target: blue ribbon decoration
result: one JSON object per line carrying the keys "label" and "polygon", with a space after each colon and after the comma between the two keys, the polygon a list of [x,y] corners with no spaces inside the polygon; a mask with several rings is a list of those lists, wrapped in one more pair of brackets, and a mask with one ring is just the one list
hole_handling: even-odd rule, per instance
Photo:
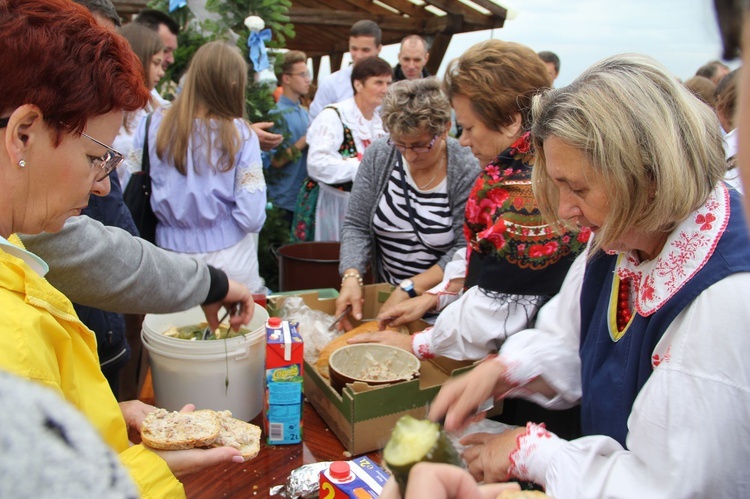
{"label": "blue ribbon decoration", "polygon": [[188,1],[184,0],[169,0],[169,13],[171,13],[178,9],[186,6]]}
{"label": "blue ribbon decoration", "polygon": [[253,31],[249,35],[247,43],[249,50],[249,58],[253,65],[256,72],[259,72],[270,67],[265,42],[271,41],[272,33],[270,29],[267,28],[259,32]]}

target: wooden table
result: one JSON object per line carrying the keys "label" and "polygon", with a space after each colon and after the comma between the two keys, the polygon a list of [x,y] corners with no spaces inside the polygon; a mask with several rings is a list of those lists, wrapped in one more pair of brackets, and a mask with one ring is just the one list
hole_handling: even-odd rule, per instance
{"label": "wooden table", "polygon": [[[188,498],[197,499],[269,497],[271,487],[284,484],[291,471],[305,464],[323,461],[348,460],[351,458],[337,438],[328,428],[325,423],[310,404],[305,401],[303,413],[303,440],[302,444],[271,446],[262,441],[259,455],[254,459],[242,464],[224,464],[210,468],[181,479]],[[153,405],[153,394],[149,375],[139,398],[143,401]],[[381,463],[381,451],[366,454],[376,462]],[[262,427],[262,417],[260,416],[251,422]]]}

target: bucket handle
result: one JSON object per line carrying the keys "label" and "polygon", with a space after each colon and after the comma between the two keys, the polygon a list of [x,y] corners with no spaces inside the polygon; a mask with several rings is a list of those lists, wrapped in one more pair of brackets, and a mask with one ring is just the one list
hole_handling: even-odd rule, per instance
{"label": "bucket handle", "polygon": [[227,355],[234,360],[242,360],[248,357],[249,357],[249,353],[252,345],[249,345],[244,348],[236,350],[230,354]]}
{"label": "bucket handle", "polygon": [[280,260],[280,256],[279,249],[280,251],[280,246],[276,244],[270,244],[268,248],[269,252],[276,261],[278,263]]}

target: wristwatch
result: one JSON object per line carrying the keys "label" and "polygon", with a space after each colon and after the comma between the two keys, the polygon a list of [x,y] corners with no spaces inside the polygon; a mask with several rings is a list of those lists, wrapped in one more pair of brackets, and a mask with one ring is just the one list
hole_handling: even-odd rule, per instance
{"label": "wristwatch", "polygon": [[403,279],[399,284],[399,288],[408,294],[409,297],[413,298],[417,296],[412,279]]}

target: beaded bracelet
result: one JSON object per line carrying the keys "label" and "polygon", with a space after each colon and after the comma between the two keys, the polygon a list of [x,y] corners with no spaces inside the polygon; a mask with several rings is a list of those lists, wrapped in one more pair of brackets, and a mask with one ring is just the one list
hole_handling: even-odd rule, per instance
{"label": "beaded bracelet", "polygon": [[341,284],[343,288],[344,281],[348,278],[352,278],[350,277],[356,278],[359,285],[361,288],[363,285],[363,280],[362,276],[358,273],[345,273],[342,278]]}

